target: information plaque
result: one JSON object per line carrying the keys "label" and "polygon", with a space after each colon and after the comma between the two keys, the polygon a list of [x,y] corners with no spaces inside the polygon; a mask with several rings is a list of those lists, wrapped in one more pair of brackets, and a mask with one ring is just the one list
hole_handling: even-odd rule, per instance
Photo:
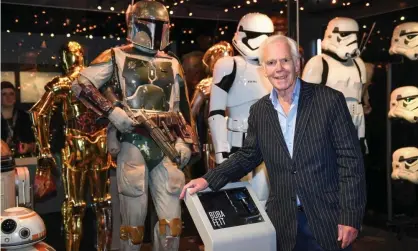
{"label": "information plaque", "polygon": [[228,184],[219,191],[213,191],[207,189],[196,194],[191,195],[187,192],[185,199],[185,203],[188,209],[203,242],[205,247],[205,251],[229,251],[233,250],[246,251],[262,250],[265,251],[276,251],[276,234],[273,226],[264,209],[256,197],[248,182],[238,182]]}

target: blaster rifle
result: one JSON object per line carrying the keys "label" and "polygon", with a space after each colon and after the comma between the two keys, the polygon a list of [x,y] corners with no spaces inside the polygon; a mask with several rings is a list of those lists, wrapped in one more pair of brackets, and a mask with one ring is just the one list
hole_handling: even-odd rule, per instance
{"label": "blaster rifle", "polygon": [[159,147],[164,153],[164,154],[170,158],[170,160],[179,165],[181,164],[181,159],[180,155],[174,147],[170,143],[169,139],[160,128],[156,125],[154,121],[150,119],[142,110],[136,110],[135,115],[130,108],[123,104],[123,108],[127,114],[134,122],[134,126],[143,126],[147,130],[151,137]]}

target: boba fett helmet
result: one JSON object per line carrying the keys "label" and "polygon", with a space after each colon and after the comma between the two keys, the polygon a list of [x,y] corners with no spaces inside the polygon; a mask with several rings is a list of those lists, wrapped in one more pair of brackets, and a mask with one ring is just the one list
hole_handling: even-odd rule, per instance
{"label": "boba fett helmet", "polygon": [[137,1],[134,5],[129,6],[126,12],[126,20],[128,27],[128,33],[127,40],[134,44],[137,48],[145,50],[151,53],[154,53],[165,48],[169,45],[169,32],[170,24],[169,15],[165,6],[157,1],[148,0]]}

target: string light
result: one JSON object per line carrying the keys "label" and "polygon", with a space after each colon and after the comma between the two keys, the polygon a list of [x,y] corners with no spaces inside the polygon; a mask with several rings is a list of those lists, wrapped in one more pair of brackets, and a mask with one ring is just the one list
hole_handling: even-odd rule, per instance
{"label": "string light", "polygon": [[120,39],[120,37],[117,37],[118,42]]}
{"label": "string light", "polygon": [[54,37],[54,33],[50,33],[52,34],[49,36]]}
{"label": "string light", "polygon": [[249,5],[251,2],[250,1],[246,1],[247,4]]}
{"label": "string light", "polygon": [[257,0],[253,0],[254,3],[257,3]]}
{"label": "string light", "polygon": [[191,43],[194,44],[194,40],[191,40]]}
{"label": "string light", "polygon": [[285,12],[282,10],[281,9],[280,14],[283,14]]}
{"label": "string light", "polygon": [[304,7],[300,7],[300,10],[303,11],[304,9]]}
{"label": "string light", "polygon": [[228,12],[228,9],[225,9],[224,12]]}
{"label": "string light", "polygon": [[88,38],[93,39],[93,36],[91,35],[88,36],[90,37]]}
{"label": "string light", "polygon": [[45,34],[41,33],[40,32],[40,36],[43,36]]}
{"label": "string light", "polygon": [[15,22],[18,23],[19,21],[19,19],[15,19]]}
{"label": "string light", "polygon": [[176,2],[172,5],[176,5],[175,6],[179,3]]}
{"label": "string light", "polygon": [[33,34],[30,32],[28,32],[28,36],[31,36]]}
{"label": "string light", "polygon": [[110,7],[110,10],[113,11],[114,11],[114,7]]}
{"label": "string light", "polygon": [[10,30],[7,30],[7,33],[10,33]]}
{"label": "string light", "polygon": [[68,32],[66,36],[69,37],[72,35],[69,33]]}
{"label": "string light", "polygon": [[191,12],[190,11],[189,16],[192,16],[194,14]]}
{"label": "string light", "polygon": [[170,13],[172,16],[174,12],[171,10]]}
{"label": "string light", "polygon": [[100,10],[103,8],[100,6],[98,6],[97,9]]}
{"label": "string light", "polygon": [[365,25],[363,25],[363,28],[367,28],[367,26]]}
{"label": "string light", "polygon": [[405,20],[405,18],[406,17],[402,16],[400,18],[401,21]]}
{"label": "string light", "polygon": [[368,1],[365,5],[366,7],[370,6],[370,3]]}
{"label": "string light", "polygon": [[336,4],[337,1],[336,0],[332,0],[332,4]]}

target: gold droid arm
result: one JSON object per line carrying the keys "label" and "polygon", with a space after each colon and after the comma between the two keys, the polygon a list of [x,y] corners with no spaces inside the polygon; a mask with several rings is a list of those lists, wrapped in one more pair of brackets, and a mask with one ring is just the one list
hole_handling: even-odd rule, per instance
{"label": "gold droid arm", "polygon": [[206,78],[202,80],[201,80],[198,85],[197,85],[193,94],[193,95],[191,103],[191,113],[194,119],[195,119],[201,110],[202,105],[206,102],[205,101],[209,99],[212,78]]}
{"label": "gold droid arm", "polygon": [[[191,112],[191,108],[189,98],[188,91],[184,76],[184,72],[181,66],[175,58],[173,58],[173,66],[176,86],[178,87],[178,91],[176,91],[175,98],[171,101],[174,102],[173,106],[174,112],[179,112],[185,126],[184,130],[189,136],[178,140],[182,140],[186,144],[190,151],[187,155],[189,160],[187,160],[188,164],[192,164],[196,162],[200,157],[200,151],[199,142],[196,129],[196,124],[193,116]],[[179,153],[183,156],[181,148],[179,149]],[[181,146],[181,144],[178,145]]]}
{"label": "gold droid arm", "polygon": [[36,142],[39,149],[38,166],[36,171],[35,182],[34,181],[35,196],[39,197],[43,197],[55,190],[51,176],[51,170],[57,167],[54,159],[52,156],[49,143],[50,137],[50,123],[54,105],[60,101],[60,94],[69,93],[69,85],[68,87],[69,80],[66,78],[55,77],[52,81],[45,85],[45,93],[41,98],[29,111],[31,116],[32,126],[36,134]]}
{"label": "gold droid arm", "polygon": [[69,90],[68,83],[66,83],[65,78],[56,77],[52,81],[45,85],[45,93],[37,103],[30,109],[30,113],[32,122],[32,126],[36,134],[36,142],[39,149],[39,155],[38,157],[40,160],[46,158],[52,158],[49,144],[50,136],[50,123],[51,117],[53,110],[54,105],[59,101],[59,94],[63,92],[68,92]]}

